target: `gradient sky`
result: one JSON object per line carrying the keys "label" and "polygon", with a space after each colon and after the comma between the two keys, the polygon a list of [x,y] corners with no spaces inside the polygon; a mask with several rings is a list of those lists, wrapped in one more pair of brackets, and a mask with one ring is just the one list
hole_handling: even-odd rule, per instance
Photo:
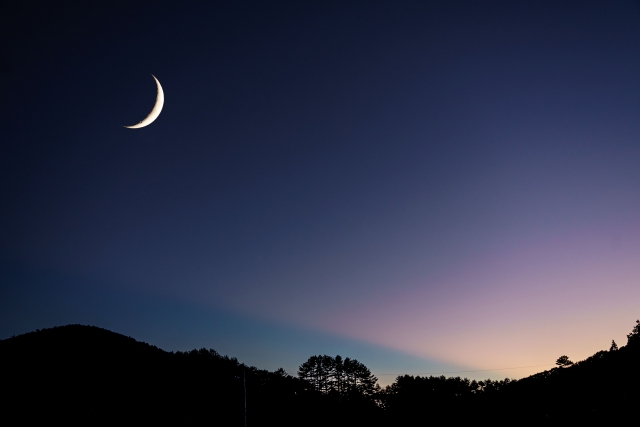
{"label": "gradient sky", "polygon": [[[623,345],[640,311],[640,1],[553,1],[351,2],[111,2],[107,4],[27,2],[2,7],[0,58],[0,338],[61,324],[82,323],[104,327],[170,350],[209,347],[264,369],[283,367],[292,374],[312,354],[338,354],[359,359],[387,384],[395,374],[468,371],[471,378],[518,378],[550,367],[561,354],[577,361],[609,346],[612,339]],[[165,91],[165,106],[157,121],[144,129],[124,129],[146,117],[155,99],[154,73]]]}

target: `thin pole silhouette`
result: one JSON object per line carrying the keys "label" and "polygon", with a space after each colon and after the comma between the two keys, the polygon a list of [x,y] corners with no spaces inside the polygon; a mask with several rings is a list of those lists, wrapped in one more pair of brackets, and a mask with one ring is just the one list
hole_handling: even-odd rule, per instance
{"label": "thin pole silhouette", "polygon": [[246,427],[247,425],[247,413],[246,394],[246,371],[243,370],[243,378],[244,398],[244,426]]}

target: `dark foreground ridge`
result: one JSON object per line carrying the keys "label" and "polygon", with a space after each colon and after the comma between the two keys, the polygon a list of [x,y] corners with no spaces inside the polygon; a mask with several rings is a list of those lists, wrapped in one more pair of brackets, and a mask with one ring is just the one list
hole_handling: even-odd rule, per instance
{"label": "dark foreground ridge", "polygon": [[380,389],[368,369],[356,360],[325,356],[313,356],[301,366],[296,378],[281,370],[270,372],[241,364],[235,359],[204,349],[187,352],[168,352],[126,336],[91,326],[71,325],[40,330],[0,341],[2,425],[62,422],[75,425],[134,424],[204,424],[226,426],[293,426],[341,426],[468,425],[472,423],[500,425],[549,425],[610,424],[616,421],[638,426],[640,402],[640,322],[628,336],[628,345],[618,348],[614,343],[608,351],[601,351],[581,362],[573,363],[564,355],[557,360],[558,367],[517,381],[471,381],[461,378],[399,376],[391,386]]}

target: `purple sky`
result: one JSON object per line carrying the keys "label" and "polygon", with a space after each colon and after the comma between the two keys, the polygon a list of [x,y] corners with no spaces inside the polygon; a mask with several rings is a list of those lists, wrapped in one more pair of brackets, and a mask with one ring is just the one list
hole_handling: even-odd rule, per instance
{"label": "purple sky", "polygon": [[[39,2],[0,10],[12,18],[1,34],[0,67],[1,150],[0,155],[0,338],[65,323],[91,323],[173,350],[208,346],[265,369],[284,367],[291,373],[312,354],[337,353],[359,359],[378,374],[458,371],[535,366],[523,369],[475,372],[464,375],[480,378],[520,377],[548,368],[563,353],[576,361],[608,346],[613,338],[621,345],[640,313],[640,20],[640,2],[540,1],[266,3],[240,2],[187,6],[169,2],[53,5]],[[151,110],[155,93],[152,72],[165,90],[165,106],[157,121],[144,129],[128,130]]]}

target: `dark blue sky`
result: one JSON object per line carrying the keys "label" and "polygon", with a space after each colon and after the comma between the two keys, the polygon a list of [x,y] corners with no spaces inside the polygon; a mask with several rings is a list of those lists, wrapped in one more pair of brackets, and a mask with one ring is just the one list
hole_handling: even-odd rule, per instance
{"label": "dark blue sky", "polygon": [[[639,313],[640,206],[638,160],[640,153],[640,3],[632,1],[502,1],[448,2],[212,2],[186,5],[181,2],[112,2],[108,4],[25,2],[3,7],[0,54],[0,174],[0,266],[0,338],[59,323],[91,323],[133,335],[172,350],[205,345],[262,367],[293,370],[311,354],[344,351],[377,369],[411,373],[440,369],[513,367],[551,363],[562,353],[577,359],[607,346],[611,338],[622,339]],[[165,90],[165,106],[158,120],[144,129],[128,130],[151,110],[155,94],[152,72]],[[576,336],[576,325],[591,325]]]}

